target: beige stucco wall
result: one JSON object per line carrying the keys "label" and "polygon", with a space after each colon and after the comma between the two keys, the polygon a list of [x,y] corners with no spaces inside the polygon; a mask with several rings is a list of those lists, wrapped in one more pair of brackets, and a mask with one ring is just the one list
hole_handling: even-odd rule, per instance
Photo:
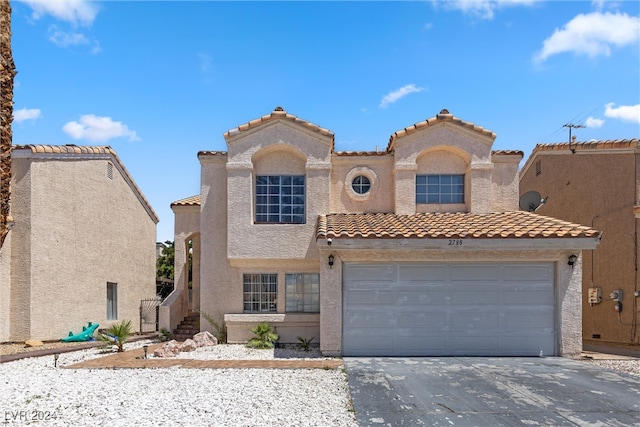
{"label": "beige stucco wall", "polygon": [[[67,335],[69,331],[78,332],[89,322],[98,323],[105,328],[112,322],[106,320],[107,282],[117,283],[118,320],[131,319],[135,330],[139,330],[139,311],[140,299],[155,297],[155,253],[156,225],[115,162],[107,158],[94,159],[90,157],[79,159],[67,156],[59,159],[53,158],[32,157],[29,150],[14,151],[14,187],[13,198],[15,202],[11,269],[12,273],[11,289],[11,340],[18,341],[31,338],[46,340],[58,339]],[[107,177],[108,162],[113,165],[113,180]]]}
{"label": "beige stucco wall", "polygon": [[[332,165],[331,170],[330,203],[329,212],[336,213],[363,212],[393,212],[394,192],[393,156],[389,154],[381,155],[374,155],[360,155],[356,156],[334,155],[331,160]],[[351,189],[352,179],[360,175],[366,176],[370,180],[371,186],[370,192],[362,196],[356,193]]]}
{"label": "beige stucco wall", "polygon": [[6,237],[3,245],[0,249],[0,342],[5,342],[10,340],[10,283],[11,285],[10,272],[11,246],[11,238],[12,234],[11,230]]}
{"label": "beige stucco wall", "polygon": [[[491,148],[493,141],[490,137],[447,122],[443,122],[423,130],[411,133],[397,140],[395,147],[395,214],[412,214],[418,211],[463,211],[475,213],[487,213],[491,211]],[[433,153],[455,169],[454,173],[465,173],[465,206],[455,204],[438,206],[434,205],[417,207],[415,203],[415,176],[421,169],[426,171],[438,168],[436,162],[429,162],[428,153]],[[464,163],[466,170],[461,170]]]}
{"label": "beige stucco wall", "polygon": [[[329,139],[285,122],[265,125],[259,133],[248,132],[228,142],[229,147],[227,168],[228,210],[227,255],[229,259],[292,259],[317,258],[318,253],[313,238],[318,214],[327,212],[329,208],[330,168],[330,154],[331,144]],[[255,176],[264,173],[293,174],[306,174],[305,224],[254,224],[255,213],[253,208]]]}
{"label": "beige stucco wall", "polygon": [[[635,291],[640,289],[637,266],[638,260],[638,225],[640,221],[633,213],[633,208],[638,202],[638,159],[639,153],[631,149],[604,149],[578,150],[573,154],[568,150],[541,151],[537,156],[528,160],[520,175],[520,194],[535,190],[548,199],[536,213],[589,226],[602,231],[602,241],[594,251],[584,251],[582,262],[582,302],[583,321],[582,336],[585,346],[640,346],[640,324],[637,319],[640,299],[633,296]],[[619,289],[623,290],[622,312],[617,313],[609,296],[611,292]],[[601,288],[602,302],[590,305],[586,297],[590,287]],[[539,160],[540,175],[536,175],[536,164]]]}
{"label": "beige stucco wall", "polygon": [[[219,156],[201,156],[201,193],[202,201],[200,223],[201,230],[200,265],[201,288],[200,297],[200,309],[206,313],[221,321],[224,314],[243,301],[235,301],[229,294],[229,289],[241,286],[239,282],[234,280],[234,276],[227,257],[227,200],[227,171],[226,167],[227,155]],[[213,332],[213,328],[205,319],[201,317],[200,325],[202,330]]]}

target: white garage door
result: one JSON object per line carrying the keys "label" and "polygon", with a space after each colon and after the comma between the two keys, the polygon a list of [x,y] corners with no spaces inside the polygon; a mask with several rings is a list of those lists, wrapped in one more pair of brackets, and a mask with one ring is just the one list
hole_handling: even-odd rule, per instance
{"label": "white garage door", "polygon": [[344,311],[343,316],[343,355],[350,356],[534,356],[555,354],[554,292],[553,267],[552,263],[505,263],[469,264],[345,264],[343,272]]}

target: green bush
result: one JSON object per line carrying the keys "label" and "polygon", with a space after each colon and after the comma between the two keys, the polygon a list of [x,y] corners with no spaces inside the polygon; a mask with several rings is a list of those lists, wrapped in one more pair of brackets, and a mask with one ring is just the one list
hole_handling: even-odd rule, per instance
{"label": "green bush", "polygon": [[113,345],[117,345],[118,352],[124,352],[124,345],[133,333],[132,328],[132,322],[129,320],[124,320],[113,324],[108,328],[106,329],[104,333],[99,335],[99,339],[104,342]]}
{"label": "green bush", "polygon": [[310,351],[310,347],[312,342],[315,338],[316,337],[307,338],[309,339],[299,336],[297,338],[299,342],[298,345],[299,348],[305,351]]}
{"label": "green bush", "polygon": [[250,330],[255,336],[248,341],[247,347],[251,348],[260,349],[267,349],[274,348],[274,343],[278,341],[279,336],[271,326],[267,323],[263,322],[250,329]]}

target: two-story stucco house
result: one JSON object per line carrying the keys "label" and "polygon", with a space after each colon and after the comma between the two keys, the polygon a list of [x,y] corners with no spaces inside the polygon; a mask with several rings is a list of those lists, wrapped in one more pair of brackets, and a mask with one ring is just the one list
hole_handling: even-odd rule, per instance
{"label": "two-story stucco house", "polygon": [[[203,151],[197,154],[201,165],[201,194],[172,203],[175,215],[176,289],[161,308],[161,327],[174,328],[190,310],[199,309],[226,321],[229,342],[245,342],[250,336],[249,327],[262,320],[276,327],[282,343],[297,342],[297,337],[314,338],[325,355],[575,355],[581,351],[581,250],[595,248],[601,235],[596,229],[518,210],[518,165],[524,153],[517,151],[491,151],[496,134],[442,110],[438,115],[393,133],[383,152],[334,152],[334,133],[277,108],[271,113],[226,132],[227,152]],[[189,245],[193,250],[193,284],[188,290],[186,262]],[[579,257],[569,266],[570,255]]]}
{"label": "two-story stucco house", "polygon": [[99,323],[102,328],[119,320],[130,319],[137,330],[141,300],[155,296],[155,249],[157,216],[114,151],[110,147],[26,145],[14,147],[12,152],[11,213],[14,223],[0,252],[0,341],[56,340],[66,336],[71,331],[78,333],[88,322]]}
{"label": "two-story stucco house", "polygon": [[520,172],[520,187],[523,194],[534,190],[549,200],[538,209],[538,213],[588,225],[602,231],[603,239],[596,249],[585,251],[583,259],[582,307],[583,313],[583,343],[586,350],[613,351],[619,353],[640,354],[640,272],[638,268],[640,245],[640,139],[636,139],[538,144]]}

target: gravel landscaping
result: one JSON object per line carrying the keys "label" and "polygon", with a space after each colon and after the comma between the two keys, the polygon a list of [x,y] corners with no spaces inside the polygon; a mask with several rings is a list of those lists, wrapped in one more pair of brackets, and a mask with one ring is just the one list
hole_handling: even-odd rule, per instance
{"label": "gravel landscaping", "polygon": [[[339,369],[185,369],[179,368],[157,369],[66,369],[62,367],[114,353],[101,347],[60,354],[55,368],[53,356],[32,357],[0,364],[0,413],[3,425],[66,425],[154,426],[158,425],[179,426],[207,425],[220,426],[332,426],[356,427],[357,423],[353,412],[345,373]],[[219,345],[181,353],[178,358],[201,360],[317,359],[323,357],[316,348],[306,352],[291,348],[268,350],[249,349],[241,345]],[[640,359],[600,356],[580,361],[640,377]],[[22,345],[0,345],[0,355],[22,352]],[[125,345],[128,351],[155,342],[143,340]],[[63,348],[69,345],[45,344],[50,348]]]}
{"label": "gravel landscaping", "polygon": [[[64,369],[60,367],[105,355],[104,350],[97,348],[58,355],[58,368],[54,368],[53,356],[34,357],[0,364],[0,415],[5,425],[41,424],[45,425],[174,426],[212,425],[216,426],[358,426],[351,406],[345,372],[338,369],[121,369],[112,370]],[[204,357],[229,358],[320,357],[318,352],[299,352],[291,350],[278,354],[279,350],[251,350],[239,345],[220,345],[210,349],[187,353],[191,357]],[[125,345],[127,349],[139,347],[149,342],[142,341]]]}

